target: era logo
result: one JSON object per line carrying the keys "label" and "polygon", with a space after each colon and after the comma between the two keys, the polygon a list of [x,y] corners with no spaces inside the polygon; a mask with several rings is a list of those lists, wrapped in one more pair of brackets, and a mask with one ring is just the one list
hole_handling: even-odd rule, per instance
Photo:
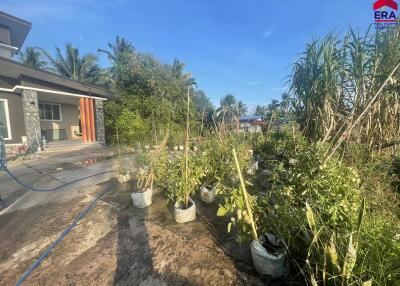
{"label": "era logo", "polygon": [[395,11],[399,10],[398,9],[398,4],[393,0],[377,0],[373,5],[375,20],[376,23],[387,22],[397,22],[397,16]]}

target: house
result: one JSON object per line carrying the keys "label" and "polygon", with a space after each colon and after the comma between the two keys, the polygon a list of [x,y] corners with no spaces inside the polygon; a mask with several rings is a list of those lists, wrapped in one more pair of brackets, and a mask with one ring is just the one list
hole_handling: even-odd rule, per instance
{"label": "house", "polygon": [[34,68],[11,59],[22,46],[31,28],[31,23],[7,14],[0,11],[0,130],[7,148],[15,148],[26,145],[29,150],[36,151],[41,145],[43,136],[47,141],[68,140],[84,143],[98,142],[104,145],[105,141],[103,102],[112,95],[104,89],[97,86],[87,84],[64,78],[53,73]]}
{"label": "house", "polygon": [[263,116],[241,116],[239,120],[240,124],[240,131],[247,132],[262,132],[262,126],[266,124],[265,123],[263,119]]}

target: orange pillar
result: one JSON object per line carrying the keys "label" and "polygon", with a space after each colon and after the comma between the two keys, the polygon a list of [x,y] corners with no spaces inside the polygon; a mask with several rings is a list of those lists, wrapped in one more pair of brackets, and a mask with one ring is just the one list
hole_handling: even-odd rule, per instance
{"label": "orange pillar", "polygon": [[93,100],[91,97],[89,100],[90,122],[91,122],[91,141],[94,142],[96,141],[95,130],[94,112],[94,107]]}
{"label": "orange pillar", "polygon": [[87,142],[92,142],[91,131],[91,125],[90,114],[89,99],[87,98],[85,98],[85,115],[87,126]]}
{"label": "orange pillar", "polygon": [[80,118],[81,126],[82,136],[82,140],[85,144],[87,141],[87,128],[86,124],[85,107],[85,100],[84,98],[80,98]]}

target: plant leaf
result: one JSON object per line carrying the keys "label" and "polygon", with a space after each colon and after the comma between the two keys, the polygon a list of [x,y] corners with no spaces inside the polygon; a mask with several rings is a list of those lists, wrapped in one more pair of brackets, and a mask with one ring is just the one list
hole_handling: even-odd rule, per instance
{"label": "plant leaf", "polygon": [[314,274],[311,274],[310,277],[311,285],[314,286],[318,286],[318,284],[314,276]]}
{"label": "plant leaf", "polygon": [[218,209],[217,214],[217,216],[225,216],[227,212],[227,209],[222,206],[221,205]]}
{"label": "plant leaf", "polygon": [[334,235],[333,233],[330,238],[330,242],[325,245],[325,254],[329,259],[330,264],[332,265],[337,273],[340,273],[341,270],[340,267],[338,260],[338,256],[337,251],[335,246]]}
{"label": "plant leaf", "polygon": [[227,228],[228,233],[230,233],[231,232],[232,222],[229,222]]}
{"label": "plant leaf", "polygon": [[347,281],[350,277],[356,262],[357,252],[356,248],[354,247],[353,240],[353,236],[354,235],[350,234],[347,252],[345,258],[343,265],[343,271],[342,273],[344,281]]}
{"label": "plant leaf", "polygon": [[308,223],[315,237],[317,235],[316,222],[315,224],[314,214],[307,201],[306,204],[306,215]]}

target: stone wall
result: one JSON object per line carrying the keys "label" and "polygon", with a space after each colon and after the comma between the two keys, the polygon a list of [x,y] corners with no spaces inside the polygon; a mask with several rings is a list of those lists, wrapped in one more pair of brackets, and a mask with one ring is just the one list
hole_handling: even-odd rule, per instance
{"label": "stone wall", "polygon": [[105,144],[105,135],[104,120],[103,101],[104,100],[95,99],[94,109],[95,113],[95,119],[96,137],[96,141],[104,146]]}
{"label": "stone wall", "polygon": [[22,100],[24,117],[25,129],[25,136],[26,134],[28,148],[31,153],[37,151],[40,145],[41,133],[39,113],[37,92],[30,90],[23,90],[22,95]]}

